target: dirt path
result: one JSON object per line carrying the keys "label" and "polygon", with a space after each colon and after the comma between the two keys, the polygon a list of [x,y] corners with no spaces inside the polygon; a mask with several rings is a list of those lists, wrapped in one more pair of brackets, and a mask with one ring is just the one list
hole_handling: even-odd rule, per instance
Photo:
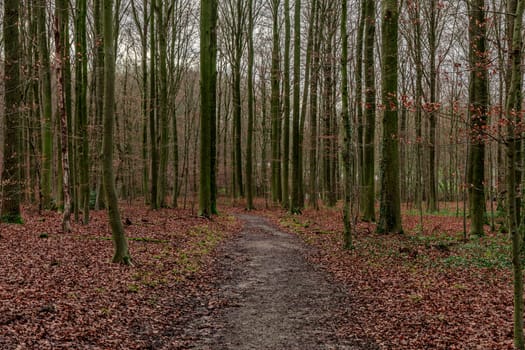
{"label": "dirt path", "polygon": [[195,349],[374,349],[378,346],[353,339],[342,339],[337,331],[341,322],[348,322],[348,299],[337,284],[332,281],[324,272],[316,269],[305,260],[305,255],[309,253],[308,249],[298,238],[278,230],[265,219],[255,216],[243,215],[239,217],[245,224],[243,232],[238,238],[225,246],[220,261],[220,266],[223,276],[219,282],[218,296],[211,301],[213,312],[201,318],[189,327],[199,340],[191,346]]}

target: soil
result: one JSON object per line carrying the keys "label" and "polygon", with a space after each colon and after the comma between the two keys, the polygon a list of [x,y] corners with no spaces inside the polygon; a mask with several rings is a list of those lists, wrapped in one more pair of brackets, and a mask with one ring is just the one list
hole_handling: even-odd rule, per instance
{"label": "soil", "polygon": [[195,340],[188,346],[192,349],[378,349],[373,341],[361,339],[354,335],[350,338],[339,331],[345,323],[353,322],[350,296],[343,286],[333,281],[328,273],[309,263],[306,256],[313,253],[312,249],[304,244],[295,236],[281,231],[263,218],[250,215],[238,215],[245,225],[242,233],[224,246],[220,252],[218,262],[219,278],[216,282],[216,294],[209,300],[206,308],[210,310],[188,324],[185,333]]}

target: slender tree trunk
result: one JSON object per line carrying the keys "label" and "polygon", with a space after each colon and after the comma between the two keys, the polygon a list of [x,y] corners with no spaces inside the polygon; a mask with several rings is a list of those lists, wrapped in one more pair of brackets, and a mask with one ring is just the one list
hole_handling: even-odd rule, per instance
{"label": "slender tree trunk", "polygon": [[366,17],[366,0],[360,0],[360,9],[361,9],[358,28],[356,35],[356,54],[355,83],[356,84],[355,91],[356,115],[357,137],[357,153],[359,189],[360,205],[364,203],[364,191],[365,187],[364,166],[364,144],[363,135],[364,131],[363,104],[363,38],[365,29]]}
{"label": "slender tree trunk", "polygon": [[300,140],[299,142],[301,150],[299,153],[299,172],[300,176],[299,193],[299,205],[303,208],[305,204],[305,199],[304,176],[302,175],[304,171],[304,152],[303,148],[305,127],[308,107],[308,98],[310,91],[312,75],[312,67],[314,44],[314,28],[316,24],[317,2],[319,0],[313,0],[310,6],[311,6],[309,22],[308,26],[307,45],[304,79],[302,102],[301,108],[300,131]]}
{"label": "slender tree trunk", "polygon": [[160,142],[159,146],[160,150],[160,159],[158,179],[158,203],[160,207],[167,207],[166,199],[167,191],[167,172],[169,151],[169,147],[168,102],[168,82],[167,57],[167,23],[170,17],[168,12],[166,15],[163,10],[165,4],[161,1],[157,6],[157,22],[158,44],[160,84],[159,99],[160,104],[159,108],[160,114]]}
{"label": "slender tree trunk", "polygon": [[156,46],[156,38],[155,34],[157,33],[155,26],[156,0],[151,0],[150,15],[150,95],[149,126],[151,150],[151,172],[150,207],[154,210],[158,209],[159,205],[158,200],[159,168],[159,159],[157,133],[157,98],[156,55],[157,51]]}
{"label": "slender tree trunk", "polygon": [[96,194],[95,209],[101,209],[105,208],[105,191],[103,187],[102,160],[102,155],[100,149],[102,149],[103,129],[104,99],[104,90],[105,86],[104,77],[104,62],[103,31],[103,26],[102,19],[103,15],[102,6],[102,0],[94,0],[93,5],[94,9],[95,51],[94,65],[95,73],[95,112],[96,148],[98,151],[95,156],[95,164],[97,176],[96,179]]}
{"label": "slender tree trunk", "polygon": [[365,0],[365,27],[364,50],[365,97],[365,117],[366,121],[364,134],[363,181],[363,196],[361,197],[362,203],[361,208],[363,221],[375,221],[375,125],[376,103],[375,71],[374,54],[375,32],[375,0]]}
{"label": "slender tree trunk", "polygon": [[[79,0],[77,3],[77,10],[75,31],[76,41],[76,79],[75,91],[76,101],[76,120],[78,127],[77,133],[78,137],[78,150],[79,178],[80,182],[79,187],[79,200],[75,202],[80,205],[83,212],[83,222],[86,226],[89,221],[89,198],[90,194],[89,185],[89,154],[88,125],[87,115],[88,111],[87,106],[87,88],[88,78],[87,61],[88,63],[86,28],[87,4],[87,0]],[[73,171],[71,177],[72,181],[70,186],[74,187],[75,171]]]}
{"label": "slender tree trunk", "polygon": [[430,99],[430,105],[429,122],[430,126],[429,141],[429,156],[428,160],[429,168],[429,185],[427,203],[428,204],[427,208],[429,212],[434,212],[438,210],[436,167],[436,134],[437,112],[437,100],[436,96],[437,84],[436,53],[437,49],[436,30],[436,7],[437,5],[436,0],[430,0],[429,4],[430,10],[430,16],[428,34],[430,73],[429,81]]}
{"label": "slender tree trunk", "polygon": [[254,122],[254,91],[253,82],[254,50],[253,38],[254,22],[253,0],[248,0],[248,31],[247,35],[248,41],[248,123],[247,138],[246,161],[246,182],[247,204],[247,209],[250,210],[254,209],[253,196],[254,196],[253,171],[253,144]]}
{"label": "slender tree trunk", "polygon": [[58,114],[60,118],[60,131],[62,163],[63,185],[64,208],[62,224],[62,230],[67,233],[71,232],[71,199],[70,176],[69,148],[68,125],[68,119],[65,106],[64,85],[63,68],[63,64],[64,57],[62,57],[63,51],[59,19],[55,18],[54,22],[55,44],[55,62],[56,80],[57,94]]}
{"label": "slender tree trunk", "polygon": [[289,172],[290,164],[290,138],[291,98],[290,58],[291,34],[290,4],[290,0],[284,0],[284,15],[285,29],[283,67],[283,122],[282,143],[283,150],[282,153],[282,203],[284,208],[290,208],[290,203],[289,199],[290,195],[289,187],[290,183]]}
{"label": "slender tree trunk", "polygon": [[300,171],[301,150],[300,139],[300,84],[301,76],[300,72],[301,42],[301,0],[295,0],[294,27],[294,40],[293,87],[293,125],[292,154],[292,197],[290,209],[292,213],[300,213],[303,208],[300,202],[300,188],[302,175]]}
{"label": "slender tree trunk", "polygon": [[115,252],[113,258],[113,262],[127,265],[131,264],[131,258],[120,215],[117,195],[115,187],[115,181],[113,169],[113,135],[115,112],[115,54],[113,30],[113,0],[103,0],[103,19],[104,37],[103,35],[105,84],[104,93],[104,117],[103,150],[103,172],[104,186],[106,194],[108,212]]}
{"label": "slender tree trunk", "polygon": [[353,247],[352,234],[352,222],[350,206],[351,206],[351,162],[352,134],[349,111],[348,71],[348,44],[347,21],[347,0],[341,0],[342,15],[341,20],[341,29],[340,27],[342,42],[341,69],[342,77],[341,89],[342,105],[342,118],[344,126],[344,141],[342,154],[344,174],[344,207],[343,211],[344,233],[344,249],[350,249]]}
{"label": "slender tree trunk", "polygon": [[310,138],[309,145],[310,149],[309,156],[309,191],[310,195],[309,200],[309,205],[316,210],[319,209],[318,196],[317,156],[318,144],[318,135],[317,131],[318,125],[318,91],[320,68],[320,51],[322,34],[323,28],[320,24],[320,0],[314,0],[316,1],[311,5],[314,6],[315,12],[314,27],[315,25],[314,36],[312,66],[312,73],[310,89],[309,121],[310,127]]}
{"label": "slender tree trunk", "polygon": [[52,125],[52,99],[50,65],[50,58],[48,45],[46,19],[47,7],[45,0],[38,0],[37,6],[38,14],[38,31],[39,41],[38,39],[39,51],[41,88],[43,108],[42,139],[42,166],[41,183],[43,199],[43,207],[47,209],[51,208],[52,178],[53,144]]}
{"label": "slender tree trunk", "polygon": [[271,178],[272,186],[272,202],[280,202],[282,198],[281,185],[280,140],[280,92],[280,66],[279,53],[280,49],[279,40],[279,10],[280,0],[272,0],[272,19],[273,23],[272,28],[273,43],[272,54],[271,83],[271,103],[272,125],[272,131],[271,135],[272,141],[272,174]]}

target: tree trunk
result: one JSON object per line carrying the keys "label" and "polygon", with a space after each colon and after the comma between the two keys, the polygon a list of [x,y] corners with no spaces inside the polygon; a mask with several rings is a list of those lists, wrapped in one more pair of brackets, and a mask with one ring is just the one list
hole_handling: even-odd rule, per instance
{"label": "tree trunk", "polygon": [[523,316],[524,309],[523,300],[523,271],[521,259],[521,255],[523,236],[525,229],[525,222],[523,221],[518,224],[516,180],[517,175],[516,170],[518,162],[516,148],[516,138],[518,135],[515,129],[515,125],[511,120],[515,119],[516,113],[519,113],[519,104],[518,97],[522,78],[521,67],[521,63],[522,37],[521,33],[525,3],[523,0],[518,0],[516,8],[511,44],[509,53],[510,73],[510,81],[506,104],[506,115],[509,121],[507,124],[508,133],[507,146],[507,158],[508,162],[507,183],[508,224],[512,241],[512,255],[514,286],[514,344],[516,349],[521,350],[525,349],[525,345],[523,327],[524,327]]}
{"label": "tree trunk", "polygon": [[104,60],[103,33],[103,26],[102,19],[103,15],[102,6],[102,0],[94,0],[93,4],[94,10],[94,19],[95,55],[94,59],[95,99],[95,127],[96,149],[99,151],[95,154],[96,172],[96,193],[95,208],[96,210],[105,208],[105,191],[103,187],[102,160],[102,155],[99,149],[102,149],[103,129],[104,99],[104,90],[105,86],[104,77]]}
{"label": "tree trunk", "polygon": [[470,84],[469,91],[470,134],[471,142],[469,160],[468,182],[469,186],[469,205],[471,222],[470,235],[484,236],[484,231],[485,198],[484,189],[484,171],[485,149],[483,132],[487,122],[488,104],[488,60],[486,44],[486,21],[484,9],[485,5],[485,0],[473,0],[470,5],[469,24],[470,48],[469,58],[470,62]]}
{"label": "tree trunk", "polygon": [[59,19],[55,18],[54,22],[55,44],[55,62],[56,78],[58,113],[60,120],[60,131],[62,168],[63,180],[63,186],[64,208],[62,224],[62,230],[67,233],[71,232],[71,204],[70,173],[69,150],[68,123],[68,119],[65,106],[64,86],[63,67],[64,61],[61,35]]}
{"label": "tree trunk", "polygon": [[248,122],[246,154],[246,183],[247,205],[247,209],[250,210],[254,209],[253,196],[254,198],[253,169],[253,144],[254,122],[254,91],[253,82],[254,50],[253,38],[254,22],[254,17],[253,0],[248,0],[248,31],[247,35],[248,39]]}
{"label": "tree trunk", "polygon": [[361,201],[362,221],[375,221],[375,125],[376,103],[375,70],[374,55],[375,31],[375,1],[371,0],[365,0],[365,27],[364,50],[365,97],[365,117],[366,121],[364,133],[363,180],[363,184]]}
{"label": "tree trunk", "polygon": [[360,204],[363,204],[364,200],[365,177],[364,176],[364,142],[363,137],[365,120],[363,118],[363,38],[365,29],[366,17],[366,0],[360,0],[360,15],[358,27],[356,35],[356,56],[355,79],[355,97],[356,109],[357,143],[357,157],[359,188]]}
{"label": "tree trunk", "polygon": [[18,150],[19,140],[19,125],[20,114],[19,109],[21,102],[20,80],[19,71],[20,58],[19,27],[19,1],[13,0],[4,0],[4,17],[3,21],[4,55],[5,59],[4,68],[4,81],[5,87],[4,98],[4,102],[6,114],[4,118],[5,122],[4,127],[4,148],[2,174],[2,199],[1,203],[0,220],[7,223],[22,223],[20,208],[20,175]]}
{"label": "tree trunk", "polygon": [[50,65],[50,57],[48,45],[46,20],[47,6],[45,0],[38,0],[37,6],[38,12],[38,38],[40,67],[40,71],[42,102],[43,106],[42,110],[43,114],[42,135],[42,167],[41,180],[43,207],[47,209],[51,209],[52,177],[53,145],[52,122],[52,99]]}
{"label": "tree trunk", "polygon": [[[80,205],[83,212],[83,224],[87,225],[89,221],[89,199],[90,195],[89,180],[89,140],[87,114],[87,93],[88,73],[87,62],[88,64],[86,29],[87,0],[78,0],[77,4],[76,27],[75,25],[76,37],[76,76],[75,80],[76,112],[76,120],[78,127],[77,133],[78,135],[78,152],[79,180],[80,180],[78,196],[80,200],[76,200],[76,203]],[[72,172],[71,179],[74,180],[76,172]],[[75,187],[73,180],[70,186]]]}
{"label": "tree trunk", "polygon": [[382,0],[382,88],[383,120],[382,155],[380,171],[381,187],[380,214],[377,229],[378,233],[402,233],[399,185],[399,155],[398,120],[397,74],[398,62],[398,0]]}
{"label": "tree trunk", "polygon": [[342,108],[342,118],[344,126],[344,141],[342,154],[344,175],[344,206],[343,211],[344,233],[344,248],[349,249],[353,248],[352,233],[352,222],[350,206],[351,206],[351,162],[352,134],[349,111],[348,73],[348,44],[347,21],[347,0],[342,0],[342,6],[341,29],[340,27],[342,42],[341,69],[342,79],[341,86]]}
{"label": "tree trunk", "polygon": [[165,4],[161,1],[157,6],[157,23],[158,43],[159,65],[160,84],[159,99],[160,104],[159,108],[160,114],[159,118],[160,126],[160,160],[158,178],[158,197],[157,202],[160,207],[167,207],[166,197],[167,193],[167,173],[169,150],[169,146],[168,142],[169,136],[168,111],[168,82],[167,57],[167,26],[170,18],[169,13],[165,14],[163,10]]}
{"label": "tree trunk", "polygon": [[115,112],[115,57],[113,21],[113,0],[103,0],[103,30],[104,62],[105,81],[104,96],[104,122],[103,145],[103,176],[107,202],[108,213],[112,234],[115,251],[112,262],[128,265],[131,264],[131,258],[120,215],[113,171],[113,135]]}
{"label": "tree trunk", "polygon": [[300,213],[303,208],[300,202],[300,188],[302,175],[300,171],[301,150],[300,139],[300,81],[301,77],[300,73],[301,41],[301,0],[295,0],[294,27],[294,60],[293,67],[294,71],[293,76],[293,128],[292,151],[292,197],[290,209],[292,213]]}
{"label": "tree trunk", "polygon": [[280,161],[281,157],[280,148],[280,91],[280,68],[279,53],[280,49],[279,40],[279,10],[280,0],[272,0],[272,20],[273,24],[272,31],[273,40],[271,78],[271,104],[272,126],[271,140],[272,146],[272,173],[271,177],[272,187],[272,202],[280,202],[282,198],[281,185],[281,165]]}
{"label": "tree trunk", "polygon": [[318,135],[317,131],[318,125],[318,91],[320,67],[320,49],[322,34],[322,26],[320,26],[320,0],[316,0],[314,4],[315,14],[314,24],[315,28],[314,33],[316,33],[314,37],[312,67],[310,91],[310,106],[309,110],[310,138],[309,147],[310,145],[309,160],[309,205],[316,210],[319,209],[318,196],[317,158],[318,140]]}
{"label": "tree trunk", "polygon": [[200,144],[200,172],[199,215],[205,217],[210,217],[212,213],[212,195],[211,191],[212,163],[212,134],[213,128],[211,124],[215,122],[216,83],[217,75],[216,63],[217,41],[216,27],[217,25],[217,0],[201,0],[200,35],[200,58],[201,83],[200,85],[201,95]]}
{"label": "tree trunk", "polygon": [[149,126],[151,150],[151,172],[150,207],[154,210],[158,209],[158,195],[159,173],[159,159],[157,133],[157,109],[158,103],[157,99],[156,62],[156,44],[155,33],[157,33],[155,26],[155,18],[156,0],[151,0],[150,15],[150,95]]}
{"label": "tree trunk", "polygon": [[429,88],[430,92],[430,101],[429,123],[430,129],[428,146],[429,154],[428,162],[429,166],[428,171],[429,179],[428,177],[429,185],[427,203],[427,210],[430,212],[434,212],[438,210],[436,167],[436,136],[437,110],[437,100],[436,96],[437,84],[436,53],[437,49],[436,34],[436,7],[437,5],[436,0],[430,0],[429,4],[430,10],[430,14],[428,35],[430,70]]}

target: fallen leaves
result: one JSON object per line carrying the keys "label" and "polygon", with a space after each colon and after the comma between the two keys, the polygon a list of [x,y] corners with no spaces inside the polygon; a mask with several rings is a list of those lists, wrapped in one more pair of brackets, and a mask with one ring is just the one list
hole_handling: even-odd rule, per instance
{"label": "fallen leaves", "polygon": [[462,242],[462,218],[447,216],[426,216],[423,234],[417,234],[418,216],[404,215],[405,235],[377,235],[373,224],[359,223],[354,232],[356,249],[352,251],[342,251],[342,218],[340,209],[323,209],[319,211],[305,210],[302,216],[292,216],[282,211],[268,210],[265,214],[290,231],[300,235],[306,242],[316,248],[316,253],[309,257],[313,263],[320,264],[346,286],[353,303],[341,306],[349,310],[348,322],[340,325],[340,334],[372,338],[385,349],[512,349],[512,276],[509,267],[510,258],[507,254],[508,240],[504,234],[486,233],[488,237]]}
{"label": "fallen leaves", "polygon": [[110,349],[177,348],[183,346],[184,323],[191,318],[200,301],[212,292],[209,284],[216,246],[240,229],[238,221],[231,217],[222,216],[211,221],[193,216],[186,209],[149,211],[138,206],[127,206],[122,211],[131,252],[135,267],[131,268],[111,263],[112,247],[106,213],[93,211],[90,225],[73,225],[72,234],[61,234],[61,215],[47,211],[42,218],[29,211],[24,212],[25,225],[0,225],[0,249],[2,253],[0,268],[0,349]]}

